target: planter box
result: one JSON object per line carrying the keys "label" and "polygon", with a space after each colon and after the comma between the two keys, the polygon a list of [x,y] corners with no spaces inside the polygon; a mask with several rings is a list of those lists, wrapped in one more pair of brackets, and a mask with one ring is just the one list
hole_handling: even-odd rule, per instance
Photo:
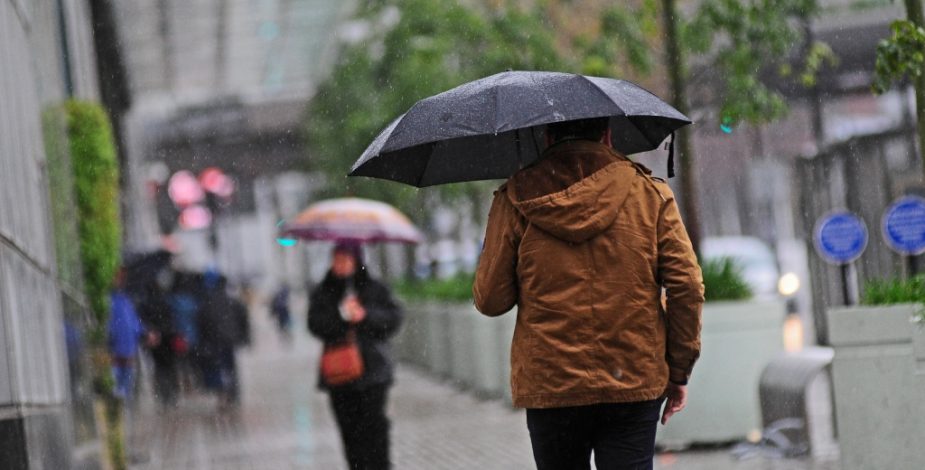
{"label": "planter box", "polygon": [[405,317],[401,329],[393,341],[394,348],[397,356],[400,361],[419,367],[427,368],[426,357],[422,352],[424,349],[426,342],[428,327],[428,319],[427,310],[421,308],[417,305],[407,305],[405,309]]}
{"label": "planter box", "polygon": [[428,302],[424,303],[409,303],[406,308],[407,316],[406,324],[396,341],[400,353],[399,357],[403,362],[422,367],[435,376],[451,379],[456,386],[470,390],[481,397],[490,398],[506,397],[510,403],[509,365],[510,361],[510,345],[516,320],[516,309],[498,318],[485,317],[469,304]]}
{"label": "planter box", "polygon": [[425,359],[425,364],[431,373],[442,378],[450,378],[452,365],[450,344],[451,332],[450,317],[445,305],[437,303],[430,303],[425,306],[427,322],[426,341],[421,351]]}
{"label": "planter box", "polygon": [[833,394],[835,402],[836,424],[841,451],[841,461],[843,470],[906,469],[925,469],[925,454],[921,447],[925,437],[925,405],[921,402],[925,389],[925,332],[922,327],[911,323],[911,316],[921,306],[908,304],[893,306],[844,308],[832,309],[827,312],[831,345],[835,353],[832,366]]}
{"label": "planter box", "polygon": [[398,359],[404,363],[414,365],[442,378],[448,377],[451,369],[449,339],[450,339],[449,318],[445,305],[433,302],[419,303],[407,302],[405,306],[405,320],[401,330],[393,341]]}
{"label": "planter box", "polygon": [[702,345],[701,356],[694,368],[690,383],[687,408],[673,417],[667,426],[658,426],[657,443],[669,447],[682,446],[694,443],[718,443],[745,439],[752,431],[761,431],[761,416],[759,396],[759,381],[761,372],[767,363],[782,351],[782,328],[786,313],[785,303],[781,301],[713,302],[705,304],[703,312]]}
{"label": "planter box", "polygon": [[478,356],[488,352],[479,350],[475,347],[476,329],[480,315],[474,308],[464,304],[448,304],[443,307],[447,313],[449,322],[449,345],[451,365],[450,366],[449,375],[456,387],[466,389],[474,386],[475,378],[475,362],[478,361]]}

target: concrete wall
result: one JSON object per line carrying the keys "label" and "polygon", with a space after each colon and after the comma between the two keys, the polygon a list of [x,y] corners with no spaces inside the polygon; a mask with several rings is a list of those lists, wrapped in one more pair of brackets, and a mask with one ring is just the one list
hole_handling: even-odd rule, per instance
{"label": "concrete wall", "polygon": [[[45,143],[50,131],[62,138],[63,126],[49,126],[50,116],[60,112],[60,104],[68,95],[93,99],[97,95],[86,2],[74,0],[0,0],[0,468],[70,468],[73,443],[62,310],[62,295],[57,268],[51,211],[52,201],[49,184]],[[76,45],[65,55],[63,45],[71,40]]]}

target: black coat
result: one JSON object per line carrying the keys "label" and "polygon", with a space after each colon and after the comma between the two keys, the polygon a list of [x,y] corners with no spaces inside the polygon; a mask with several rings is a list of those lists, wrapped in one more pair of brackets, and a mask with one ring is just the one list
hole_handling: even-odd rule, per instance
{"label": "black coat", "polygon": [[[365,319],[354,326],[364,364],[364,375],[355,382],[337,387],[338,390],[360,390],[372,385],[390,384],[393,380],[394,366],[390,346],[388,340],[398,329],[401,323],[403,313],[386,286],[366,276],[365,268],[360,268],[354,278],[354,284],[358,298],[366,311]],[[338,278],[329,272],[323,282],[311,293],[308,315],[308,330],[326,344],[336,343],[344,339],[350,326],[340,315],[339,307],[346,291],[346,281]],[[324,383],[323,379],[319,376],[319,387],[325,389],[333,388]]]}
{"label": "black coat", "polygon": [[197,348],[197,355],[204,361],[217,360],[222,354],[235,347],[248,344],[250,340],[250,325],[246,306],[238,300],[233,298],[226,293],[223,286],[219,286],[205,292],[204,301],[197,317],[197,325],[199,336],[199,342]]}

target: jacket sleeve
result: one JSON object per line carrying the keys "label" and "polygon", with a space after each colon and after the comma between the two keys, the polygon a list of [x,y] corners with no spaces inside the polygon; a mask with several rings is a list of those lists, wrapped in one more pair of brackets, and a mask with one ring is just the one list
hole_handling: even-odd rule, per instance
{"label": "jacket sleeve", "polygon": [[666,292],[667,351],[666,356],[669,367],[669,380],[678,384],[686,384],[691,374],[694,364],[699,357],[701,345],[700,338],[702,305],[704,301],[704,289],[701,270],[671,190],[665,185],[662,193],[667,195],[660,212],[658,224],[658,273],[660,281]]}
{"label": "jacket sleeve", "polygon": [[357,332],[361,335],[378,339],[384,339],[389,337],[397,331],[403,319],[403,310],[393,298],[388,289],[383,285],[376,283],[368,287],[369,291],[363,300],[366,311],[366,315],[363,321],[357,324]]}
{"label": "jacket sleeve", "polygon": [[473,296],[476,309],[487,316],[498,316],[510,310],[516,303],[518,298],[517,265],[517,253],[523,230],[523,224],[520,216],[508,198],[504,185],[495,194],[489,214],[485,239],[478,265],[473,286]]}
{"label": "jacket sleeve", "polygon": [[327,295],[323,290],[324,286],[323,283],[311,296],[309,301],[308,320],[308,329],[312,334],[326,342],[336,341],[344,337],[348,329],[349,324],[341,318],[337,303],[333,299],[331,295]]}

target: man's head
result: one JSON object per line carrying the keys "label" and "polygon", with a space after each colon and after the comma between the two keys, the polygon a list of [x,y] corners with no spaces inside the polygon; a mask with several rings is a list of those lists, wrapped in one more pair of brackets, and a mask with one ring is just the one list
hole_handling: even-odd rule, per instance
{"label": "man's head", "polygon": [[548,124],[546,128],[546,139],[547,145],[552,145],[557,142],[568,139],[577,139],[597,141],[605,144],[611,146],[611,134],[608,117],[602,117],[558,122]]}

